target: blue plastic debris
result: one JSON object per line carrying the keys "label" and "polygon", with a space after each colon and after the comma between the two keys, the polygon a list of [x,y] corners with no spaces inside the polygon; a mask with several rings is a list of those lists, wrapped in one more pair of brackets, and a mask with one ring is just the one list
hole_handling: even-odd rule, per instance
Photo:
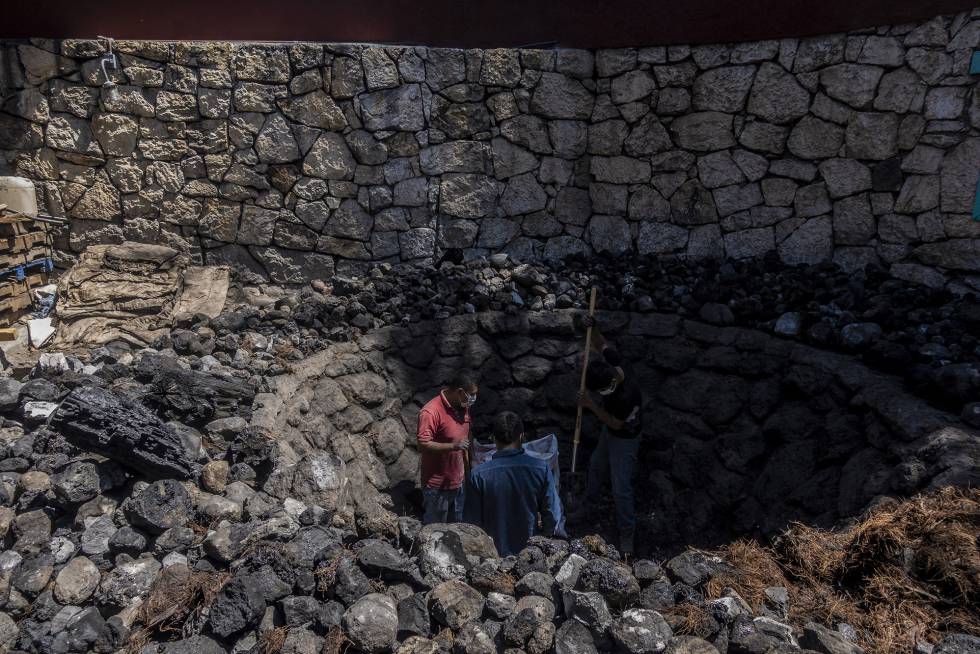
{"label": "blue plastic debris", "polygon": [[976,192],[975,195],[975,201],[973,209],[972,217],[976,220],[980,220],[980,179],[978,179]]}
{"label": "blue plastic debris", "polygon": [[28,269],[39,267],[45,272],[51,272],[54,268],[53,260],[50,258],[43,258],[31,262],[8,268],[4,270],[0,271],[0,278],[6,277],[12,274],[15,275],[18,281],[22,281],[26,278]]}

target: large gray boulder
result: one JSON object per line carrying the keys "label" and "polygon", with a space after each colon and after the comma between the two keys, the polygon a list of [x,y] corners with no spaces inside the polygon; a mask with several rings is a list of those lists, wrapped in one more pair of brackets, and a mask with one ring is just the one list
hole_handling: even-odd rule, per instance
{"label": "large gray boulder", "polygon": [[623,651],[632,654],[654,654],[664,651],[672,635],[672,631],[663,616],[655,611],[644,609],[631,609],[623,612],[622,616],[616,619],[609,628],[610,635],[618,647]]}
{"label": "large gray boulder", "polygon": [[936,645],[933,654],[974,654],[980,651],[980,638],[966,634],[958,633],[946,635],[940,643]]}
{"label": "large gray boulder", "polygon": [[449,627],[455,631],[468,623],[478,619],[483,611],[485,601],[483,596],[476,590],[460,580],[450,580],[437,585],[429,594],[428,605],[430,613],[439,623]]}
{"label": "large gray boulder", "polygon": [[265,609],[264,589],[259,585],[259,577],[251,575],[238,575],[222,588],[210,610],[209,619],[211,630],[220,637],[226,637],[257,623],[264,613]]}
{"label": "large gray boulder", "polygon": [[0,650],[7,651],[13,647],[19,633],[19,628],[13,619],[6,613],[0,611]]}
{"label": "large gray boulder", "polygon": [[136,559],[121,553],[116,559],[116,566],[102,578],[95,598],[98,604],[121,608],[128,606],[137,598],[145,598],[161,569],[161,564],[149,554]]}
{"label": "large gray boulder", "polygon": [[594,635],[600,635],[604,633],[611,623],[613,619],[607,603],[601,594],[596,592],[565,591],[563,595],[563,607],[566,618],[577,620],[588,627]]}
{"label": "large gray boulder", "polygon": [[602,594],[609,603],[613,606],[622,608],[633,603],[640,594],[640,586],[629,567],[606,558],[595,558],[582,566],[578,576],[577,589],[584,592],[594,591]]}
{"label": "large gray boulder", "polygon": [[418,555],[423,573],[432,574],[443,579],[449,579],[462,576],[473,567],[486,559],[499,559],[493,540],[483,530],[476,526],[464,523],[433,523],[423,527],[415,542],[413,553]]}
{"label": "large gray boulder", "polygon": [[398,628],[398,612],[394,599],[378,593],[371,593],[358,599],[343,615],[342,625],[347,636],[357,648],[371,654],[387,651],[396,640]]}
{"label": "large gray boulder", "polygon": [[131,524],[153,534],[159,534],[171,528],[184,526],[192,516],[193,508],[192,498],[186,489],[179,483],[173,480],[161,480],[151,484],[127,501],[123,508],[126,516]]}
{"label": "large gray boulder", "polygon": [[845,639],[841,634],[821,625],[812,622],[805,625],[799,643],[802,648],[812,650],[826,654],[863,654],[864,650],[856,644]]}
{"label": "large gray boulder", "polygon": [[493,638],[489,635],[484,627],[478,623],[472,622],[464,626],[456,637],[453,644],[453,654],[495,654],[497,651]]}
{"label": "large gray boulder", "polygon": [[100,493],[100,479],[96,465],[86,461],[76,461],[69,464],[51,477],[52,486],[56,496],[62,502],[69,504],[78,504],[89,500]]}
{"label": "large gray boulder", "polygon": [[87,557],[80,556],[71,560],[58,574],[55,579],[54,596],[60,603],[67,605],[80,605],[92,596],[99,584],[101,577],[98,567]]}
{"label": "large gray boulder", "polygon": [[566,620],[558,629],[555,635],[554,646],[555,654],[597,654],[598,650],[592,633],[586,625],[577,620]]}

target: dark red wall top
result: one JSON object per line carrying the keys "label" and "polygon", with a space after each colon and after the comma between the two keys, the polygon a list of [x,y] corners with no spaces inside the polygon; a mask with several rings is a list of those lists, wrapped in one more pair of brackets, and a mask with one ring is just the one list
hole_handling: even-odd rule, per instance
{"label": "dark red wall top", "polygon": [[570,47],[604,47],[745,41],[838,32],[879,25],[899,24],[966,10],[976,5],[976,0],[663,0],[239,0],[234,2],[119,0],[51,0],[38,2],[7,0],[0,10],[0,38],[48,37],[53,38],[86,38],[100,35],[121,39],[373,42],[462,47],[495,47],[555,44]]}

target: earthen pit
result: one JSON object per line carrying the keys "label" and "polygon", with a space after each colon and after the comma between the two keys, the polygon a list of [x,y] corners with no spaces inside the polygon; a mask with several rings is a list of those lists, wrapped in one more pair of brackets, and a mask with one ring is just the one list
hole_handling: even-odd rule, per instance
{"label": "earthen pit", "polygon": [[[715,326],[671,315],[599,312],[599,325],[625,356],[645,391],[644,442],[636,481],[640,551],[671,552],[688,545],[710,547],[743,536],[772,537],[794,520],[827,527],[856,515],[881,496],[907,496],[923,489],[977,483],[980,440],[959,420],[904,392],[899,380],[870,370],[852,357],[826,352],[750,329]],[[474,435],[485,438],[494,413],[507,407],[523,415],[531,438],[553,432],[560,438],[562,471],[569,469],[575,413],[574,404],[583,340],[574,309],[549,312],[485,313],[374,330],[353,343],[335,344],[295,365],[292,374],[277,378],[252,422],[275,435],[283,450],[283,464],[328,451],[345,461],[354,509],[361,519],[394,520],[394,513],[409,513],[417,472],[414,432],[417,410],[457,368],[471,368],[481,375],[480,399],[474,411]],[[580,461],[586,462],[596,425],[587,417]],[[597,525],[609,534],[610,522],[598,515]],[[566,506],[576,499],[566,483]]]}

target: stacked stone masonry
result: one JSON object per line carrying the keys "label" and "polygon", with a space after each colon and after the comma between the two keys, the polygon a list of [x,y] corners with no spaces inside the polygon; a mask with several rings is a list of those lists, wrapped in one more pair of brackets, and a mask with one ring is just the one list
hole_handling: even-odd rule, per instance
{"label": "stacked stone masonry", "polygon": [[877,261],[897,276],[940,288],[956,275],[980,288],[980,224],[970,219],[980,161],[980,89],[969,73],[970,56],[980,41],[980,10],[926,22],[813,38],[697,46],[643,47],[611,50],[449,49],[328,44],[117,41],[119,68],[107,70],[115,88],[108,91],[100,62],[107,44],[94,40],[4,42],[0,48],[0,171],[34,179],[45,212],[70,218],[70,229],[59,245],[68,253],[96,243],[142,240],[172,244],[209,263],[235,263],[281,283],[363,270],[370,261],[434,261],[452,249],[467,257],[503,251],[523,260],[557,259],[575,252],[746,258],[774,251],[787,263],[832,259],[849,270]]}

